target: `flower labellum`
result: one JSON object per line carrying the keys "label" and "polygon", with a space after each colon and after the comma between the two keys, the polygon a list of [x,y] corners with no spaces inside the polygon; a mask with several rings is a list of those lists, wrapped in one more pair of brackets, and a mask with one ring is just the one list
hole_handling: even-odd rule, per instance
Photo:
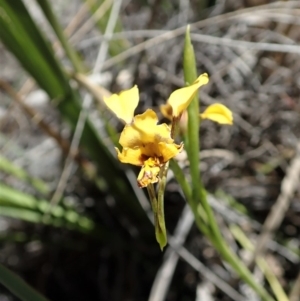
{"label": "flower labellum", "polygon": [[117,148],[118,159],[123,163],[127,163],[138,166],[142,166],[141,172],[139,173],[138,180],[139,187],[145,187],[151,183],[157,183],[161,166],[175,156],[182,150],[183,146],[182,144],[178,145],[174,143],[174,141],[171,137],[171,130],[167,124],[163,124],[157,125],[158,119],[156,114],[153,110],[149,109],[142,114],[135,116],[132,124],[127,124],[122,131],[119,142],[122,147],[123,147],[121,152]]}

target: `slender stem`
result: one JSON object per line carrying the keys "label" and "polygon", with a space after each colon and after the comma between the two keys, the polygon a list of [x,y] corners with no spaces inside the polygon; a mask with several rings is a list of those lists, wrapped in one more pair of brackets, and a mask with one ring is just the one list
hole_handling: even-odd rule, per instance
{"label": "slender stem", "polygon": [[160,180],[158,192],[158,204],[157,211],[159,223],[163,231],[164,230],[166,232],[165,224],[164,211],[164,195],[166,184],[166,180],[169,166],[169,162],[166,162],[161,169],[160,176]]}
{"label": "slender stem", "polygon": [[[157,240],[159,243],[162,250],[167,243],[167,235],[165,222],[164,209],[164,196],[167,180],[167,175],[169,167],[169,161],[165,163],[160,169],[159,178],[158,194],[157,203],[157,207],[155,208],[156,212],[154,212],[155,222],[155,231]],[[173,140],[175,136],[177,131],[179,121],[181,116],[177,117],[178,118],[173,118],[171,126],[171,131],[170,135]],[[152,185],[148,189],[149,195],[151,194],[150,198],[154,198],[156,194],[153,194],[154,189]],[[156,201],[151,201],[154,203]]]}
{"label": "slender stem", "polygon": [[[188,123],[187,136],[188,144],[186,148],[190,163],[190,170],[192,182],[192,194],[193,206],[196,206],[199,201],[197,196],[198,192],[198,183],[200,182],[199,163],[199,145],[200,145],[198,129],[199,129],[199,119],[198,114],[199,110],[198,97],[195,97],[190,104],[188,108]],[[191,84],[197,78],[197,74],[195,62],[195,56],[193,48],[188,34],[186,34],[183,62],[184,66],[184,76],[186,84]],[[189,27],[186,32],[189,33]]]}
{"label": "slender stem", "polygon": [[149,184],[147,187],[147,189],[149,196],[152,209],[153,213],[154,213],[154,217],[156,218],[157,212],[157,202],[155,190],[152,184]]}
{"label": "slender stem", "polygon": [[[157,232],[159,228],[158,220],[157,217],[157,213],[158,207],[156,195],[155,190],[152,183],[147,186],[148,196],[149,194],[150,203],[152,208],[154,220],[155,231],[156,237],[157,239]],[[158,239],[157,240],[158,242]]]}
{"label": "slender stem", "polygon": [[158,223],[160,228],[161,234],[161,241],[162,243],[160,244],[161,250],[167,243],[167,236],[165,223],[164,210],[164,194],[167,180],[167,176],[169,165],[169,161],[162,166],[160,173],[160,179],[158,191],[158,200],[157,213]]}
{"label": "slender stem", "polygon": [[189,204],[194,214],[196,223],[200,229],[202,233],[208,236],[210,236],[210,230],[207,226],[203,221],[205,218],[200,219],[202,218],[198,211],[201,210],[203,211],[204,215],[206,215],[202,208],[201,204],[195,206],[195,202],[193,200],[191,188],[184,175],[183,171],[175,160],[171,160],[170,163],[170,167],[173,172],[175,177],[181,188],[186,200]]}
{"label": "slender stem", "polygon": [[153,184],[149,184],[147,187],[148,192],[153,212],[154,216],[154,220],[155,232],[156,239],[160,246],[161,250],[163,250],[163,249],[167,243],[167,237],[164,218],[163,203],[163,197],[162,200],[162,204],[158,205],[158,202]]}
{"label": "slender stem", "polygon": [[[227,262],[229,263],[245,282],[249,284],[261,297],[265,301],[270,301],[274,299],[269,295],[265,289],[256,282],[253,276],[243,263],[239,259],[235,253],[229,248],[226,242],[223,238],[220,231],[211,208],[208,203],[205,190],[202,183],[199,170],[199,151],[200,147],[199,130],[200,123],[199,118],[199,106],[198,97],[196,96],[192,101],[188,108],[188,129],[187,133],[189,142],[187,148],[187,152],[190,164],[190,170],[192,181],[192,199],[193,204],[192,209],[201,203],[204,210],[206,212],[208,225],[211,235],[209,238],[213,238],[212,242],[216,248]],[[184,52],[184,72],[185,80],[189,85],[197,78],[196,63],[194,51],[190,38],[189,28],[188,26],[186,33]],[[192,210],[197,214],[199,212]]]}

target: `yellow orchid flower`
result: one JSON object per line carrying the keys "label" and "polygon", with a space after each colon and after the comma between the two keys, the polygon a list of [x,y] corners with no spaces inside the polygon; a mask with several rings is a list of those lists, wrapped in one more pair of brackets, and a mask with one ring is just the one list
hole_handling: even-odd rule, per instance
{"label": "yellow orchid flower", "polygon": [[116,116],[127,124],[131,123],[134,116],[134,112],[138,104],[139,100],[139,91],[137,86],[135,85],[134,87],[128,90],[123,91],[119,94],[114,94],[107,98],[108,97],[103,97],[105,103],[110,110],[115,113]]}
{"label": "yellow orchid flower", "polygon": [[[207,84],[209,80],[208,76],[205,72],[204,74],[200,75],[197,79],[192,85],[175,90],[170,96],[166,104],[160,106],[160,109],[164,117],[165,117],[171,120],[180,116],[187,108],[197,92],[199,88],[203,85]],[[203,119],[209,119],[215,122],[222,124],[233,124],[233,119],[232,112],[225,106],[221,104],[216,103],[209,106],[207,108],[200,116]]]}
{"label": "yellow orchid flower", "polygon": [[171,137],[171,130],[167,124],[157,125],[158,119],[154,111],[149,109],[141,115],[134,116],[134,111],[137,106],[139,99],[138,89],[136,85],[133,88],[123,91],[119,94],[114,94],[108,98],[103,99],[108,108],[114,112],[118,118],[122,119],[126,124],[121,134],[119,142],[122,147],[122,151],[116,148],[119,160],[123,163],[127,163],[142,167],[137,179],[139,187],[145,187],[151,183],[158,183],[160,169],[164,164],[179,153],[182,150],[183,144],[177,145]]}
{"label": "yellow orchid flower", "polygon": [[[116,147],[118,158],[122,163],[126,163],[142,167],[137,179],[139,187],[145,187],[150,184],[158,182],[160,170],[163,165],[178,154],[183,149],[183,144],[175,144],[171,132],[170,127],[166,124],[157,125],[158,119],[156,114],[153,110],[149,109],[142,114],[134,116],[134,111],[138,104],[139,98],[139,92],[136,85],[133,88],[123,91],[119,94],[114,94],[108,98],[104,98],[104,101],[110,110],[114,111],[115,115],[126,123],[126,124],[121,134],[119,142],[122,147],[121,151]],[[160,108],[166,117],[176,120],[185,111],[200,87],[205,84],[207,84],[209,79],[207,74],[201,74],[192,85],[177,90],[172,93],[169,98],[167,104]],[[200,115],[202,119],[209,119],[224,124],[232,124],[232,112],[222,104],[215,104],[210,106]]]}
{"label": "yellow orchid flower", "polygon": [[151,183],[155,183],[158,182],[158,176],[162,165],[178,154],[182,150],[183,146],[182,144],[178,145],[174,143],[174,141],[171,137],[171,130],[167,124],[163,124],[157,125],[158,119],[156,114],[153,110],[149,109],[142,114],[135,116],[132,124],[127,124],[121,134],[119,142],[122,147],[122,152],[117,147],[118,159],[123,163],[127,163],[138,166],[143,166],[138,176],[138,183],[139,187],[145,187]]}

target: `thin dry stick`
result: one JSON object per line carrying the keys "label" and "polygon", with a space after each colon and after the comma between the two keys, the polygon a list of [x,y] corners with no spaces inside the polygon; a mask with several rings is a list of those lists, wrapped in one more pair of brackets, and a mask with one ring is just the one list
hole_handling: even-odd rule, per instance
{"label": "thin dry stick", "polygon": [[[180,257],[173,248],[168,248],[165,253],[163,258],[163,262],[158,271],[153,282],[148,301],[164,301],[168,291],[173,277],[174,272]],[[187,204],[183,210],[180,218],[176,226],[173,237],[176,242],[181,245],[183,244],[194,222],[193,214],[191,210]]]}
{"label": "thin dry stick", "polygon": [[[223,22],[239,18],[243,16],[246,16],[255,12],[265,10],[267,11],[278,8],[293,8],[300,5],[299,1],[290,1],[288,2],[277,2],[269,4],[253,7],[242,9],[238,11],[231,12],[216,16],[203,20],[191,24],[191,28],[201,28]],[[113,66],[118,63],[136,54],[161,43],[169,40],[184,34],[186,30],[186,26],[182,26],[172,31],[167,32],[139,44],[135,46],[106,61],[103,66],[103,70]],[[296,46],[294,45],[286,45],[289,46]]]}
{"label": "thin dry stick", "polygon": [[[174,236],[168,234],[168,242],[171,249],[167,248],[166,254],[170,253],[170,257],[174,257],[176,253],[204,277],[212,283],[231,298],[236,301],[244,301],[245,297],[243,296],[231,287],[224,281],[207,268],[192,254],[182,245],[184,239],[182,236],[182,229],[178,229],[182,225],[178,225],[177,230],[177,234]],[[150,295],[149,301],[163,300],[162,298],[156,299],[153,297],[157,296],[158,291],[154,290],[161,290],[161,285],[157,286],[159,281],[160,277],[165,277],[166,273],[170,273],[170,271],[166,271],[163,265],[157,275],[158,277],[153,285],[152,291]],[[153,214],[150,208],[149,202],[143,200],[144,196],[142,199],[138,198],[148,217],[151,222],[154,223]],[[177,260],[176,259],[174,263],[174,258],[167,259],[165,255],[165,262],[169,261],[171,262],[166,264],[170,267],[170,263],[171,264],[176,264]],[[138,187],[134,181],[133,186]],[[165,279],[166,283],[169,281]],[[159,291],[162,293],[164,291]]]}
{"label": "thin dry stick", "polygon": [[[189,206],[187,204],[183,211],[180,219],[175,229],[173,238],[168,235],[171,242],[171,247],[167,249],[164,255],[163,263],[157,273],[153,283],[148,301],[161,301],[165,300],[179,257],[182,256],[187,259],[189,264],[193,264],[192,266],[208,280],[230,297],[232,299],[236,301],[243,301],[245,298],[212,272],[208,270],[205,266],[182,246],[194,222],[193,214]],[[177,249],[181,249],[179,253]]]}
{"label": "thin dry stick", "polygon": [[299,301],[300,299],[300,270],[297,277],[297,278],[293,286],[289,295],[289,297],[290,301]]}
{"label": "thin dry stick", "polygon": [[[88,11],[85,2],[81,7],[68,25],[64,30],[65,35],[70,38],[70,42],[74,40],[80,40],[85,33],[92,28],[97,21],[104,15],[111,6],[113,0],[106,0],[97,10],[94,14],[92,14],[88,20],[78,28],[79,25],[83,20]],[[24,95],[28,94],[35,85],[35,82],[30,78],[25,81],[25,82],[19,91],[20,95]],[[53,48],[55,52],[58,52],[60,44],[57,38],[53,43]]]}
{"label": "thin dry stick", "polygon": [[300,173],[300,141],[297,145],[297,150],[295,156],[291,162],[286,174],[282,182],[281,187],[281,192],[265,221],[262,228],[262,231],[256,243],[256,248],[252,258],[248,265],[252,266],[256,258],[257,258],[263,255],[273,236],[275,231],[281,224],[286,212],[290,205],[291,199],[297,188],[298,189]]}
{"label": "thin dry stick", "polygon": [[[64,35],[65,33],[66,37],[70,37],[73,33],[78,32],[78,28],[80,24],[84,19],[88,12],[88,9],[86,3],[83,3],[83,4],[80,8],[76,14],[71,20],[64,30]],[[56,41],[54,41],[53,46],[54,51],[58,51],[58,50],[60,44],[58,40],[56,38]]]}
{"label": "thin dry stick", "polygon": [[[151,13],[145,25],[145,28],[150,29],[153,27],[153,24],[156,17],[157,16],[159,7],[161,3],[160,2],[162,1],[158,0],[154,0],[152,4],[151,5]],[[139,53],[139,54],[136,58],[134,66],[134,71],[133,71],[135,81],[138,77],[139,71],[139,67],[145,55],[145,51],[143,51]]]}
{"label": "thin dry stick", "polygon": [[45,132],[48,136],[53,138],[66,156],[70,155],[84,171],[88,177],[94,177],[95,175],[96,168],[93,163],[88,160],[81,155],[78,149],[70,151],[70,146],[69,142],[62,137],[59,132],[54,129],[49,124],[44,121],[44,116],[40,113],[36,112],[33,108],[25,104],[22,98],[10,85],[5,82],[0,80],[0,86],[21,108],[27,115],[31,117],[31,119],[39,128]]}
{"label": "thin dry stick", "polygon": [[[259,6],[247,8],[232,12],[220,15],[214,17],[199,21],[190,25],[193,27],[202,28],[213,24],[222,22],[241,17],[243,15],[251,14],[255,12],[262,12],[264,11],[272,13],[272,9],[290,8],[291,9],[295,7],[299,6],[299,1],[291,1],[287,2],[277,2]],[[147,41],[141,43],[125,51],[111,59],[106,61],[103,66],[103,70],[108,68],[122,61],[127,58],[154,46],[158,44],[166,41],[176,37],[185,33],[186,27],[184,26],[176,29],[172,31],[166,32]],[[29,78],[20,90],[21,94],[27,94],[33,88],[34,84]],[[100,38],[107,39],[113,39],[113,33],[107,34]],[[117,37],[121,35],[122,38],[124,33],[116,33],[115,36]],[[81,16],[81,10],[77,13]],[[290,51],[294,49],[287,47]],[[155,34],[159,34],[157,30]],[[76,19],[77,15],[73,18]],[[286,45],[289,46],[295,46],[293,45]]]}
{"label": "thin dry stick", "polygon": [[[74,134],[71,144],[70,153],[74,150],[78,149],[78,147],[85,124],[89,111],[92,101],[92,96],[88,93],[83,100],[82,109],[80,113]],[[52,197],[49,208],[51,208],[57,204],[61,198],[65,189],[73,167],[73,161],[71,155],[68,156],[65,162],[64,168],[55,192]],[[116,24],[120,9],[121,9],[122,0],[119,0],[114,2],[106,30],[106,34],[111,34],[113,31]],[[97,73],[101,71],[108,49],[108,42],[104,41],[101,45],[99,51],[93,71],[93,73]]]}
{"label": "thin dry stick", "polygon": [[41,113],[37,112],[31,107],[26,104],[23,100],[21,96],[7,83],[1,80],[0,81],[0,87],[18,104],[27,115],[31,117],[34,122],[49,136],[53,138],[57,143],[65,154],[69,154],[69,151],[73,159],[79,162],[81,159],[79,155],[78,150],[74,150],[70,152],[70,145],[68,141],[64,139],[61,135],[48,124],[44,121],[44,117]]}
{"label": "thin dry stick", "polygon": [[78,11],[75,15],[71,20],[64,30],[64,34],[65,33],[67,37],[69,37],[76,32],[77,32],[78,28],[78,27],[80,24],[84,19],[88,13],[89,11],[86,2],[82,4],[82,5]]}
{"label": "thin dry stick", "polygon": [[112,4],[113,0],[105,0],[101,5],[90,17],[76,32],[70,39],[70,43],[74,43],[75,44],[79,42],[86,33],[94,27],[95,27],[96,23],[105,15],[110,8]]}
{"label": "thin dry stick", "polygon": [[[233,48],[245,48],[253,50],[267,51],[274,52],[293,53],[300,54],[300,47],[293,42],[289,44],[272,43],[262,42],[253,42],[214,36],[205,34],[191,33],[191,39],[196,42],[200,42],[208,44],[216,45],[225,46]],[[109,37],[104,38],[104,36],[89,38],[81,42],[85,43],[89,43],[95,41],[102,41],[108,38],[111,40],[116,40],[126,38],[152,38],[150,44],[143,44],[149,41],[149,40],[139,44],[129,49],[122,53],[121,59],[127,58],[154,46],[161,42],[161,37],[165,41],[177,36],[172,34],[176,30],[172,31],[158,30],[138,30],[134,31],[126,31],[122,32],[114,33]],[[106,63],[105,67],[107,68],[111,66],[110,63]],[[169,33],[171,34],[166,36],[160,37],[166,34]],[[118,57],[118,62],[120,60]]]}
{"label": "thin dry stick", "polygon": [[[65,33],[67,37],[71,35],[76,31],[77,27],[82,21],[87,11],[87,10],[84,4],[79,10],[75,16],[74,16],[69,25],[65,28],[64,33]],[[28,78],[19,90],[19,94],[23,95],[27,95],[34,87],[35,86],[35,82],[32,78]],[[56,53],[58,50],[60,45],[58,40],[56,39],[53,43],[53,47]]]}
{"label": "thin dry stick", "polygon": [[69,75],[78,83],[78,84],[86,89],[89,93],[93,95],[93,96],[98,102],[102,104],[103,102],[103,97],[109,97],[111,96],[111,92],[106,89],[105,88],[95,84],[89,79],[89,77],[84,74],[78,73],[73,73]]}
{"label": "thin dry stick", "polygon": [[[209,203],[215,211],[219,213],[224,219],[230,223],[239,224],[237,225],[245,224],[251,226],[255,230],[260,230],[262,226],[261,224],[255,221],[250,219],[247,215],[244,215],[239,212],[237,212],[230,207],[223,203],[224,200],[216,198],[212,195],[208,195]],[[271,239],[268,245],[268,249],[276,252],[290,261],[295,264],[299,264],[299,257],[293,252],[286,247]],[[254,236],[255,240],[257,236]]]}
{"label": "thin dry stick", "polygon": [[[190,265],[197,271],[203,275],[207,280],[211,282],[222,291],[236,301],[244,301],[246,298],[239,293],[211,271],[204,266],[201,262],[182,245],[184,238],[181,236],[183,235],[181,225],[175,228],[179,230],[178,231],[174,237],[168,233],[168,240],[171,250],[168,248],[166,252],[174,253],[175,252],[184,260]],[[143,192],[136,184],[136,177],[131,169],[127,169],[126,174],[129,180],[130,185],[135,193],[140,204],[147,216],[153,225],[154,223],[153,212],[150,205],[148,200]]]}
{"label": "thin dry stick", "polygon": [[183,259],[202,275],[204,277],[229,296],[234,300],[239,301],[245,301],[245,296],[243,296],[231,287],[224,281],[215,274],[202,263],[193,255],[185,248],[182,246],[177,244],[172,237],[169,236],[169,244],[180,256]]}
{"label": "thin dry stick", "polygon": [[244,48],[248,49],[265,51],[291,53],[300,54],[300,46],[298,45],[276,44],[277,43],[254,42],[245,41],[213,36],[201,34],[191,34],[191,39],[196,42],[200,42],[215,45],[219,45],[236,48]]}

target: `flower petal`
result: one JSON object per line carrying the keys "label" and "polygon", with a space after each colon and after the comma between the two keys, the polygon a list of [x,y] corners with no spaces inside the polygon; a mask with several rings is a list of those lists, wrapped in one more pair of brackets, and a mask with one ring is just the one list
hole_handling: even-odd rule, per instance
{"label": "flower petal", "polygon": [[173,110],[170,104],[169,103],[165,103],[167,104],[164,104],[160,106],[160,110],[164,117],[170,120],[172,120],[172,112]]}
{"label": "flower petal", "polygon": [[137,86],[135,85],[134,87],[128,90],[123,91],[119,94],[114,94],[107,98],[105,97],[103,98],[105,103],[110,110],[114,113],[115,113],[118,118],[121,119],[127,124],[131,123],[134,115],[134,112],[138,104],[139,100],[139,91]]}
{"label": "flower petal", "polygon": [[[174,141],[170,137],[170,128],[165,124],[157,125],[158,119],[156,114],[153,110],[149,109],[142,114],[135,116],[132,124],[125,126],[121,134],[119,142],[123,147],[132,148],[140,147],[144,147],[148,144],[156,144],[161,141],[171,143]],[[151,154],[148,155],[151,156]]]}
{"label": "flower petal", "polygon": [[[151,168],[153,162],[149,159],[155,160],[156,164],[163,164],[178,154],[184,145],[177,145],[171,137],[171,130],[167,124],[163,124],[157,125],[158,119],[156,114],[153,110],[149,109],[142,114],[135,116],[132,124],[127,124],[121,133],[119,142],[123,148],[121,153],[117,148],[118,157],[121,162],[141,166],[141,165],[145,166],[145,162],[146,160]],[[150,167],[150,174],[147,169],[144,168],[145,176],[141,176],[142,182],[148,183],[148,179],[152,180],[156,180],[156,175],[152,177],[155,174]]]}
{"label": "flower petal", "polygon": [[125,148],[122,149],[122,152],[120,152],[118,148],[115,148],[117,152],[118,159],[123,163],[126,163],[138,166],[142,166],[144,163],[145,158],[142,153],[142,150],[139,148],[135,149]]}
{"label": "flower petal", "polygon": [[223,124],[228,124],[232,125],[233,123],[233,119],[232,112],[225,106],[221,104],[217,103],[215,104],[213,104],[206,108],[206,110],[201,114],[200,115],[202,119],[209,119],[218,123]]}
{"label": "flower petal", "polygon": [[183,148],[183,144],[178,145],[174,143],[173,144],[169,144],[162,142],[161,141],[158,145],[159,151],[161,153],[162,157],[162,163],[166,163],[168,161],[172,158],[176,156]]}
{"label": "flower petal", "polygon": [[176,90],[171,94],[169,98],[167,103],[170,104],[173,110],[173,115],[174,117],[178,117],[184,110],[186,110],[192,100],[197,92],[198,89],[203,85],[207,84],[209,80],[208,76],[205,72],[204,74],[200,75],[194,83],[189,86]]}

